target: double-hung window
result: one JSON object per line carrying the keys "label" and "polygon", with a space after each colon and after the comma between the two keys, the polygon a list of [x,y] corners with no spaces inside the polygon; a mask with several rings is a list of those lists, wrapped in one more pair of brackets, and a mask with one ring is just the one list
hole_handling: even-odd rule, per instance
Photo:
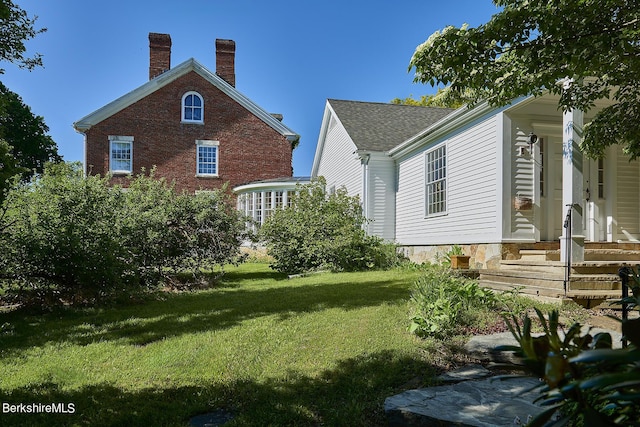
{"label": "double-hung window", "polygon": [[213,177],[218,176],[219,160],[219,142],[210,140],[196,140],[196,158],[197,170],[196,172],[197,176],[205,176]]}
{"label": "double-hung window", "polygon": [[131,136],[109,136],[110,145],[109,164],[109,169],[112,174],[131,174],[133,170],[132,166],[133,164],[133,142],[134,138]]}
{"label": "double-hung window", "polygon": [[202,96],[196,92],[191,91],[184,94],[182,100],[182,121],[189,123],[203,123],[204,115],[204,104]]}
{"label": "double-hung window", "polygon": [[425,210],[426,216],[441,215],[446,213],[447,209],[446,154],[446,145],[441,145],[425,154],[426,171],[426,177],[425,181],[426,189],[426,208]]}

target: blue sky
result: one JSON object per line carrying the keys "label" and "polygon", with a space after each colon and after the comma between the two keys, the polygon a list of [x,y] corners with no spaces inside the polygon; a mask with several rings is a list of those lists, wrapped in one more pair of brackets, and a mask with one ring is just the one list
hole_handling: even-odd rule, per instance
{"label": "blue sky", "polygon": [[29,72],[8,64],[1,65],[7,70],[0,80],[11,90],[19,94],[36,115],[43,116],[65,161],[83,161],[83,136],[74,131],[72,123],[148,81],[148,32],[169,33],[172,39],[172,66],[192,57],[215,72],[215,38],[236,40],[236,88],[269,112],[283,114],[285,124],[301,136],[301,143],[294,153],[294,174],[301,177],[310,174],[326,99],[330,98],[373,102],[389,102],[394,98],[415,97],[436,92],[430,86],[413,83],[413,76],[407,69],[413,51],[435,31],[449,25],[468,23],[473,26],[487,21],[497,10],[490,0],[368,0],[314,1],[296,0],[194,0],[188,1],[112,0],[108,1],[80,0],[13,0],[31,15],[38,15],[37,25],[49,29],[28,43],[28,53],[43,53],[45,67]]}

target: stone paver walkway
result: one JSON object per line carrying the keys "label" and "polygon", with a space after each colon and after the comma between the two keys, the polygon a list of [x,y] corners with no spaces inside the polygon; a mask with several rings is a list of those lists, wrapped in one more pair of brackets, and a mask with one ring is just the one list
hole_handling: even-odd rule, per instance
{"label": "stone paver walkway", "polygon": [[[531,390],[541,382],[535,378],[523,378],[504,380],[498,380],[490,377],[493,373],[479,365],[472,365],[444,374],[439,378],[445,385],[407,391],[385,399],[384,408],[390,426],[396,427],[403,426],[452,426],[473,427],[512,426],[526,423],[529,418],[545,410],[532,402],[539,396],[538,390]],[[517,344],[510,332],[474,337],[465,346],[466,351],[485,362],[496,361],[507,361],[513,358],[509,352],[495,352],[496,346]],[[608,332],[612,335],[614,347],[621,348],[621,333],[592,328],[591,333]]]}

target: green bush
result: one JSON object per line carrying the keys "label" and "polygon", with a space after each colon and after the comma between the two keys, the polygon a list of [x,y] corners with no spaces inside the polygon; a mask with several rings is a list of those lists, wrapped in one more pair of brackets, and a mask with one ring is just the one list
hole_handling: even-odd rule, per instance
{"label": "green bush", "polygon": [[386,268],[398,262],[401,258],[394,245],[387,243],[375,236],[367,235],[364,228],[366,222],[358,197],[349,197],[345,189],[338,189],[334,194],[326,195],[325,190],[325,180],[321,177],[309,184],[298,186],[293,206],[276,210],[259,230],[259,239],[265,242],[269,253],[276,261],[271,265],[275,270],[289,274],[322,269],[329,269],[347,271],[375,268]]}
{"label": "green bush", "polygon": [[186,270],[197,272],[238,259],[244,223],[222,192],[196,195],[177,194],[166,182],[142,175],[132,180],[127,191],[108,185],[108,179],[95,176],[84,177],[79,165],[50,164],[42,175],[9,191],[3,205],[0,220],[0,278],[6,297],[13,297],[17,302],[29,304],[90,303],[134,291],[158,285],[161,280]]}
{"label": "green bush", "polygon": [[[536,309],[538,320],[543,329],[543,334],[532,335],[532,322],[527,315],[520,321],[514,316],[505,319],[518,344],[517,346],[502,346],[499,350],[515,352],[522,360],[521,369],[543,379],[538,401],[549,408],[531,422],[530,426],[547,425],[592,426],[640,425],[640,327],[640,318],[621,319],[623,338],[629,342],[628,348],[612,349],[612,336],[606,332],[593,335],[589,329],[585,334],[580,323],[576,322],[565,332],[560,324],[558,311],[552,310],[546,318],[540,310]],[[628,277],[632,294],[616,303],[627,304],[628,310],[637,310],[640,306],[640,272],[627,266],[619,273]],[[547,424],[555,414],[560,414],[553,424]]]}
{"label": "green bush", "polygon": [[[548,408],[531,421],[530,426],[617,426],[639,426],[640,401],[640,319],[626,320],[622,325],[623,334],[632,343],[628,348],[612,349],[612,338],[608,332],[592,335],[590,331],[583,333],[581,324],[575,323],[565,332],[560,325],[558,311],[551,311],[547,318],[536,308],[537,317],[545,333],[536,335],[532,334],[532,320],[526,315],[520,323],[514,316],[506,319],[510,330],[518,342],[518,346],[501,346],[498,350],[513,351],[522,358],[521,369],[543,380],[539,388],[540,396],[537,401]],[[633,293],[640,296],[640,287]],[[549,421],[557,414],[555,421]]]}
{"label": "green bush", "polygon": [[453,270],[432,265],[416,282],[412,288],[410,300],[411,317],[410,332],[422,337],[430,337],[443,338],[453,335],[466,327],[473,326],[482,314],[482,310],[490,309],[496,306],[498,300],[491,290],[480,287],[477,281],[457,275]]}

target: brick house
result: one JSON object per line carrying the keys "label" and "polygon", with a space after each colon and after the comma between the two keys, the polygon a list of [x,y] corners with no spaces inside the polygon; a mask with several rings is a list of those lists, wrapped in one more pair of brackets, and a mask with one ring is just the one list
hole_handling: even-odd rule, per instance
{"label": "brick house", "polygon": [[235,41],[216,39],[216,74],[210,71],[193,58],[171,68],[171,37],[167,34],[149,33],[150,54],[149,81],[137,88],[74,123],[74,128],[85,136],[85,172],[89,174],[112,175],[112,182],[127,186],[126,176],[156,167],[156,176],[175,182],[178,190],[194,191],[219,188],[226,183],[233,187],[251,182],[292,176],[292,152],[300,137],[281,122],[281,116],[268,113],[235,88]]}

